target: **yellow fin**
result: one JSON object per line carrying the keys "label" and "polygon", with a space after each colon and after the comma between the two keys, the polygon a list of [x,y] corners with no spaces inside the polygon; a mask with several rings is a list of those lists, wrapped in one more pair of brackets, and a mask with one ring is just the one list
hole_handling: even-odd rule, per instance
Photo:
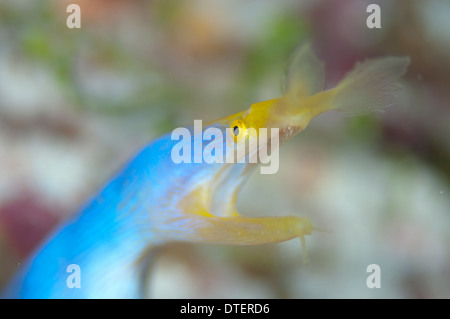
{"label": "yellow fin", "polygon": [[357,63],[355,67],[339,84],[335,89],[335,95],[333,103],[333,108],[348,114],[363,114],[378,110],[382,111],[387,107],[392,106],[396,101],[395,94],[401,87],[397,84],[398,78],[405,73],[410,62],[410,57],[387,57],[372,60],[368,60],[362,63]]}
{"label": "yellow fin", "polygon": [[324,84],[324,77],[325,75],[323,62],[318,59],[312,50],[310,44],[306,43],[298,47],[293,53],[290,58],[286,72],[283,88],[283,93],[296,100],[311,96],[323,90]]}

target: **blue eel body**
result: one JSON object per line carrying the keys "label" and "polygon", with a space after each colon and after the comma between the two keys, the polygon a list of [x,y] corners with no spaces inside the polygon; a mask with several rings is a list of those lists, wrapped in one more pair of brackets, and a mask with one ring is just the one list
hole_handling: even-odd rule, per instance
{"label": "blue eel body", "polygon": [[[165,224],[165,215],[177,215],[177,208],[170,205],[176,200],[175,188],[183,189],[189,182],[190,178],[200,179],[209,173],[203,166],[201,175],[192,173],[200,168],[201,164],[177,165],[170,159],[173,143],[169,134],[161,137],[149,145],[112,180],[89,205],[56,230],[52,234],[20,268],[1,296],[5,298],[135,298],[143,297],[142,284],[146,257],[148,250],[164,241],[165,237],[177,238],[177,228],[181,230],[183,221]],[[80,280],[82,288],[69,288],[67,281],[71,273],[69,265],[78,265],[81,273]]]}

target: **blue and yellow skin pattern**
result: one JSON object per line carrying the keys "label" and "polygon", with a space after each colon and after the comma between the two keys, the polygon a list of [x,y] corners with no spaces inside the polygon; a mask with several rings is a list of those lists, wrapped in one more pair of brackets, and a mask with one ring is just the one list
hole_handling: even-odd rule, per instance
{"label": "blue and yellow skin pattern", "polygon": [[[139,153],[93,200],[87,207],[58,228],[22,266],[3,292],[2,297],[11,298],[135,298],[144,297],[143,279],[153,248],[170,241],[182,241],[234,245],[252,245],[285,241],[296,237],[301,238],[304,249],[304,236],[315,230],[308,218],[293,216],[246,218],[235,210],[235,201],[241,185],[258,164],[249,163],[248,154],[244,163],[174,163],[171,156],[172,147],[179,142],[171,139],[171,134],[167,134],[154,141]],[[238,126],[240,135],[248,139],[258,138],[247,128],[280,128],[280,145],[303,130],[314,116],[329,110],[339,110],[345,113],[358,114],[381,110],[395,102],[394,94],[398,87],[396,83],[399,77],[404,74],[409,63],[409,58],[389,57],[372,60],[359,64],[333,89],[323,91],[324,67],[307,44],[295,51],[288,66],[284,96],[267,101],[253,104],[247,110],[207,124],[202,128],[215,127],[223,131]],[[66,282],[69,275],[66,268],[72,264],[80,265],[81,288],[69,288]],[[257,148],[269,147],[260,141]],[[196,139],[192,133],[192,144]]]}

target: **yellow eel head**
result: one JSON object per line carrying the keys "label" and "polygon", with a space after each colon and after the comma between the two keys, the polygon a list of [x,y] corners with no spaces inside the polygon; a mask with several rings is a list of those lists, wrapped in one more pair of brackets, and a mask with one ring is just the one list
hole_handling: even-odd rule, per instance
{"label": "yellow eel head", "polygon": [[[182,158],[191,151],[195,152],[193,162],[176,159],[179,164],[171,166],[176,174],[176,180],[171,181],[172,190],[169,200],[165,199],[165,205],[169,201],[175,209],[170,216],[172,227],[180,231],[170,237],[183,240],[240,245],[245,244],[257,244],[281,241],[300,236],[304,247],[304,236],[317,229],[313,227],[309,219],[296,216],[281,216],[280,212],[273,212],[276,217],[254,218],[246,218],[238,213],[235,206],[236,198],[240,188],[251,172],[259,166],[261,174],[273,174],[277,172],[279,163],[278,147],[306,128],[311,119],[323,112],[330,110],[338,110],[348,114],[358,114],[381,110],[395,103],[395,93],[398,89],[397,79],[406,72],[410,59],[406,57],[388,57],[371,60],[356,65],[335,88],[323,91],[324,70],[323,64],[306,44],[295,51],[288,66],[284,93],[281,97],[253,104],[246,110],[218,120],[207,123],[200,128],[196,127],[197,122],[188,132]],[[176,145],[174,149],[181,150]]]}

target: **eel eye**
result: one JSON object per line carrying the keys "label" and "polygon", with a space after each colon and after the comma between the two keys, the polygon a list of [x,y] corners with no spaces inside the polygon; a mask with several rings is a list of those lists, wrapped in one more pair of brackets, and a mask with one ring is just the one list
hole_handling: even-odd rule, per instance
{"label": "eel eye", "polygon": [[243,121],[241,120],[234,120],[231,125],[232,133],[235,142],[237,142],[241,140],[247,133],[246,127]]}

